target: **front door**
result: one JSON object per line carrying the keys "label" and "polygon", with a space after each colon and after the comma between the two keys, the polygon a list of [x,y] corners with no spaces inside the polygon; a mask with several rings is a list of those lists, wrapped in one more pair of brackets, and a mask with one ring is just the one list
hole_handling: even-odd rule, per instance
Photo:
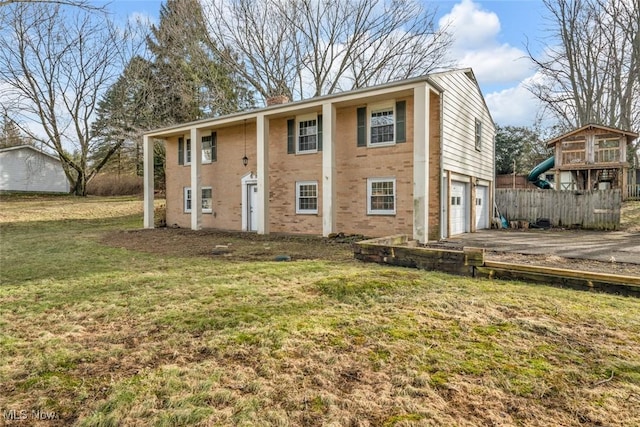
{"label": "front door", "polygon": [[257,231],[258,209],[258,191],[257,184],[247,184],[247,231]]}

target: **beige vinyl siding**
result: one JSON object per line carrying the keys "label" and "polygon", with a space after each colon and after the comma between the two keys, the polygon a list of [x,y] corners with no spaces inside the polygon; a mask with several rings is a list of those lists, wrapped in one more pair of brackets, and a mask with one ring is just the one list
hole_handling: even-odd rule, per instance
{"label": "beige vinyl siding", "polygon": [[[433,80],[445,89],[442,115],[443,149],[443,168],[452,172],[487,180],[493,181],[494,143],[495,127],[477,86],[466,73],[460,72],[437,73],[432,76]],[[476,150],[475,131],[475,122],[477,118],[482,121],[481,151]]]}

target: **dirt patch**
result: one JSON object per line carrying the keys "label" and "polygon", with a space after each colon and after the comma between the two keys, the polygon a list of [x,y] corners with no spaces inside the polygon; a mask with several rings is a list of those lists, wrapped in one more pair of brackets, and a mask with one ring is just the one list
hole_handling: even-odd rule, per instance
{"label": "dirt patch", "polygon": [[[329,238],[314,236],[286,235],[260,235],[252,233],[229,232],[214,230],[202,230],[198,231],[176,228],[160,228],[156,229],[118,231],[105,233],[101,242],[108,245],[127,249],[173,256],[220,258],[235,262],[258,261],[290,261],[310,259],[319,259],[337,262],[353,262],[352,242],[364,239],[362,236],[351,236],[339,235]],[[640,265],[627,263],[605,262],[581,259],[565,258],[553,255],[548,256],[532,255],[494,251],[487,251],[486,259],[496,261],[516,263],[621,275],[640,276]],[[429,244],[430,247],[461,249],[448,245]]]}
{"label": "dirt patch", "polygon": [[529,255],[523,254],[491,251],[486,253],[485,259],[494,261],[514,263],[566,269],[582,271],[630,276],[640,276],[640,265],[628,263],[606,262],[584,259],[566,258],[553,255],[541,256],[543,255]]}
{"label": "dirt patch", "polygon": [[175,256],[193,257],[197,256],[226,259],[230,261],[290,261],[310,259],[320,259],[334,261],[349,261],[353,259],[352,242],[363,239],[363,236],[346,236],[341,234],[331,238],[324,238],[316,236],[284,235],[273,234],[266,236],[253,233],[228,232],[216,230],[204,230],[196,231],[178,228],[158,228],[156,229],[119,231],[106,233],[102,239],[103,243],[111,246],[146,252]]}

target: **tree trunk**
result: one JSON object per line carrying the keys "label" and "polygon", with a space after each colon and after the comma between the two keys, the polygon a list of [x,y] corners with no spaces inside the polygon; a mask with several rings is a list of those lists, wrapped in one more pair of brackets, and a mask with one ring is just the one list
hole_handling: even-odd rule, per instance
{"label": "tree trunk", "polygon": [[74,195],[83,197],[87,196],[87,182],[86,177],[83,173],[79,173],[77,178],[73,186],[73,193]]}

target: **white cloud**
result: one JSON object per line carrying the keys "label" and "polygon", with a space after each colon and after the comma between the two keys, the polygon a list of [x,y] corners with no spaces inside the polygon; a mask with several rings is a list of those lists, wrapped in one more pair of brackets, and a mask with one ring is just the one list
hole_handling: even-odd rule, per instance
{"label": "white cloud", "polygon": [[519,81],[528,76],[533,72],[530,63],[522,50],[513,47],[507,44],[470,51],[466,51],[459,60],[463,66],[471,66],[474,70],[476,77],[484,84],[493,84]]}
{"label": "white cloud", "polygon": [[534,123],[540,104],[526,88],[526,80],[532,78],[535,72],[525,51],[508,43],[499,42],[501,26],[497,13],[483,9],[481,5],[471,0],[462,0],[452,7],[451,11],[439,20],[440,28],[446,28],[453,35],[453,43],[451,54],[460,67],[472,67],[481,87],[505,88],[485,94],[486,101],[495,122],[501,125],[529,126]]}
{"label": "white cloud", "polygon": [[532,72],[524,51],[506,43],[498,43],[498,37],[501,29],[499,17],[493,12],[483,10],[479,4],[469,0],[464,0],[453,6],[451,11],[440,19],[439,24],[441,28],[448,27],[448,31],[453,35],[452,55],[461,67],[472,67],[476,76],[481,84],[514,83],[530,76]]}
{"label": "white cloud", "polygon": [[470,0],[462,0],[461,3],[454,5],[450,13],[445,15],[438,21],[441,28],[446,27],[454,34],[454,49],[458,49],[463,50],[475,48],[480,48],[488,43],[493,43],[500,30],[500,24],[498,16],[495,13],[482,10],[479,5]]}
{"label": "white cloud", "polygon": [[535,75],[524,80],[516,86],[499,91],[494,92],[484,95],[489,109],[495,122],[500,125],[523,126],[531,126],[536,119],[536,116],[540,108],[540,102],[531,93],[526,87],[531,82],[538,77]]}

